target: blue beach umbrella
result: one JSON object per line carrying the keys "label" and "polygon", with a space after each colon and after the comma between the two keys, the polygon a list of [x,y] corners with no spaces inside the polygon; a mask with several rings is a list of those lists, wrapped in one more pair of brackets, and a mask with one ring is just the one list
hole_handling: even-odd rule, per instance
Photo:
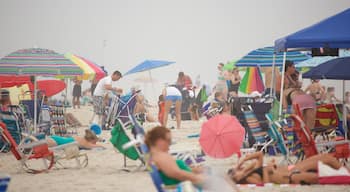
{"label": "blue beach umbrella", "polygon": [[176,63],[175,62],[159,60],[145,60],[145,61],[136,66],[130,70],[126,73],[123,75],[129,75],[135,73],[147,71],[149,71],[153,69],[163,67],[169,65]]}
{"label": "blue beach umbrella", "polygon": [[327,79],[342,80],[350,80],[350,57],[340,57],[342,58],[337,58],[326,62],[321,64],[318,66],[311,69],[307,72],[303,74],[303,78]]}
{"label": "blue beach umbrella", "polygon": [[[250,52],[245,56],[239,60],[234,64],[238,67],[254,67],[258,66],[263,67],[273,66],[273,62],[274,54],[275,52],[274,47],[263,47],[265,48],[260,48],[252,51]],[[309,59],[309,56],[299,51],[292,51],[286,53],[286,59],[289,60],[293,61],[294,63],[298,63],[305,60]],[[277,52],[275,56],[275,66],[282,66],[283,64],[283,53],[281,52]]]}

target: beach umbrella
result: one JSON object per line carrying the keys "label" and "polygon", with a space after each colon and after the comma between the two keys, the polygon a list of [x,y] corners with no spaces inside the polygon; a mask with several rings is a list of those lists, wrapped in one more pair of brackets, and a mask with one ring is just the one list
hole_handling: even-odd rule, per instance
{"label": "beach umbrella", "polygon": [[244,127],[241,125],[235,116],[224,114],[220,114],[222,115],[217,115],[210,119],[202,125],[199,141],[203,151],[207,155],[216,158],[225,158],[229,157],[235,153],[239,153],[244,139],[245,131]]}
{"label": "beach umbrella", "polygon": [[[334,59],[321,64],[318,66],[311,69],[307,72],[302,75],[303,78],[324,79],[342,80],[343,90],[343,102],[345,99],[345,80],[350,80],[350,57],[342,57]],[[343,107],[343,127],[345,131],[345,136],[347,139],[347,126],[346,122],[347,122],[346,106],[344,102]]]}
{"label": "beach umbrella", "polygon": [[[263,47],[265,48],[260,48],[252,51],[239,60],[234,64],[238,67],[251,67],[258,66],[262,67],[269,66],[282,66],[283,64],[283,53],[279,52],[275,53],[274,47]],[[305,54],[298,51],[289,51],[291,52],[287,52],[286,57],[287,60],[291,60],[295,63],[297,63],[301,62],[310,58],[309,56]]]}
{"label": "beach umbrella", "polygon": [[[33,76],[34,84],[34,90],[36,90],[36,76],[75,76],[83,74],[83,70],[78,66],[68,59],[63,55],[56,52],[48,49],[38,48],[31,48],[25,49],[18,50],[0,59],[0,75],[16,76]],[[38,92],[34,91],[34,127],[36,130],[37,116],[37,93]]]}
{"label": "beach umbrella", "polygon": [[338,57],[327,56],[323,56],[321,57],[313,57],[307,60],[301,62],[295,65],[298,68],[302,68],[306,67],[309,68],[318,66],[320,64],[333,59],[337,58]]}
{"label": "beach umbrella", "polygon": [[257,91],[260,93],[264,91],[264,85],[259,67],[248,67],[244,76],[240,84],[239,91],[244,93],[249,94],[255,91]]}
{"label": "beach umbrella", "polygon": [[223,70],[232,70],[236,67],[235,66],[236,61],[233,61],[229,62],[223,66]]}
{"label": "beach umbrella", "polygon": [[106,76],[106,73],[102,67],[87,59],[83,57],[70,53],[66,53],[64,56],[69,59],[83,70],[83,74],[80,76],[78,76],[78,79],[85,80],[90,80],[95,78],[99,80],[100,79]]}
{"label": "beach umbrella", "polygon": [[[153,80],[151,72],[152,69],[158,68],[170,65],[176,63],[171,61],[157,60],[146,60],[143,62],[131,69],[123,75],[128,75],[136,73],[148,71],[149,73],[149,77],[151,82],[153,82]],[[152,83],[152,87],[154,93],[155,92],[154,83]]]}

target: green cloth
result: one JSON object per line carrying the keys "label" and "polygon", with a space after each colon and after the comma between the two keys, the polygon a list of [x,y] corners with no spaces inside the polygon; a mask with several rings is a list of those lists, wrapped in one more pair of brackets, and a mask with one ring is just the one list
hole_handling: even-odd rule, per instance
{"label": "green cloth", "polygon": [[200,101],[204,103],[205,102],[207,101],[208,97],[206,91],[206,89],[202,88],[200,92]]}
{"label": "green cloth", "polygon": [[125,131],[119,122],[118,120],[116,124],[111,131],[111,136],[110,141],[117,150],[129,158],[133,160],[137,160],[139,158],[139,154],[136,149],[135,147],[131,147],[125,150],[123,149],[123,145],[129,142],[130,140],[130,139],[125,132]]}
{"label": "green cloth", "polygon": [[50,136],[51,139],[55,141],[58,146],[61,145],[62,145],[75,142],[75,139],[72,137],[65,137],[54,135]]}
{"label": "green cloth", "polygon": [[[163,172],[159,170],[159,173],[162,180],[165,185],[176,185],[180,183],[182,181],[179,181],[175,179],[169,177],[164,174]],[[182,160],[176,160],[176,163],[178,167],[182,170],[189,172],[192,172],[191,168]]]}

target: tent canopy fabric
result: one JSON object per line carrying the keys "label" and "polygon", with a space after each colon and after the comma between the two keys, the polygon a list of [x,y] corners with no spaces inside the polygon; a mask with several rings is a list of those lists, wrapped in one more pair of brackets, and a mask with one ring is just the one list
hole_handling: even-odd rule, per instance
{"label": "tent canopy fabric", "polygon": [[337,58],[326,62],[318,66],[313,68],[307,72],[303,74],[303,78],[325,79],[344,80],[350,80],[350,57],[340,57],[342,58]]}
{"label": "tent canopy fabric", "polygon": [[78,66],[68,59],[64,57],[64,55],[55,52],[51,50],[39,48],[31,48],[29,49],[22,49],[14,52],[0,59],[0,75],[12,75],[41,76],[57,76],[59,75],[69,76],[83,75],[83,70]]}
{"label": "tent canopy fabric", "polygon": [[279,39],[275,41],[275,50],[279,52],[287,50],[289,48],[318,48],[322,47],[335,48],[350,48],[350,9],[346,9],[346,10],[326,19],[323,20],[311,26]]}
{"label": "tent canopy fabric", "polygon": [[159,60],[145,60],[145,61],[133,68],[123,75],[127,75],[140,72],[146,71],[157,68],[169,65],[175,63],[175,62]]}
{"label": "tent canopy fabric", "polygon": [[[253,67],[258,66],[263,67],[272,66],[273,64],[273,60],[274,54],[275,52],[274,47],[263,47],[265,48],[260,48],[252,51],[250,52],[245,56],[236,62],[235,66],[240,67]],[[292,51],[286,53],[287,60],[290,60],[294,62],[294,63],[298,63],[303,61],[309,59],[309,56],[298,51]],[[275,60],[275,66],[282,66],[283,64],[283,53],[278,52],[280,53],[276,53]]]}

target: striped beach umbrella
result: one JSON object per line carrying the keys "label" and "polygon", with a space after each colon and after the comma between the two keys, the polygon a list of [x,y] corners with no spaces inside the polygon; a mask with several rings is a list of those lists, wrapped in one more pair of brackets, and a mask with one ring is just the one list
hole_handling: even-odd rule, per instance
{"label": "striped beach umbrella", "polygon": [[[274,47],[264,47],[266,48],[261,48],[254,50],[250,52],[245,56],[236,62],[235,66],[240,67],[248,67],[261,66],[259,67],[271,66],[273,65],[274,49]],[[289,51],[291,52],[286,52],[286,59],[289,60],[293,61],[294,63],[298,63],[305,60],[311,58],[307,55],[298,51]],[[275,56],[275,66],[282,66],[283,62],[283,54],[282,52],[278,52]]]}
{"label": "striped beach umbrella", "polygon": [[83,70],[78,66],[68,59],[61,54],[55,52],[51,50],[39,48],[31,48],[29,49],[22,49],[14,52],[0,59],[0,75],[14,75],[37,76],[57,76],[61,75],[66,76],[75,76],[83,74]]}
{"label": "striped beach umbrella", "polygon": [[66,53],[65,56],[67,58],[77,65],[83,70],[83,74],[80,76],[78,76],[78,79],[87,80],[97,78],[95,79],[100,79],[106,76],[106,74],[102,67],[87,59],[77,55],[69,53]]}
{"label": "striped beach umbrella", "polygon": [[260,93],[264,91],[264,86],[260,70],[258,67],[249,67],[246,72],[240,84],[239,91],[243,93],[249,94],[255,91],[257,91]]}

